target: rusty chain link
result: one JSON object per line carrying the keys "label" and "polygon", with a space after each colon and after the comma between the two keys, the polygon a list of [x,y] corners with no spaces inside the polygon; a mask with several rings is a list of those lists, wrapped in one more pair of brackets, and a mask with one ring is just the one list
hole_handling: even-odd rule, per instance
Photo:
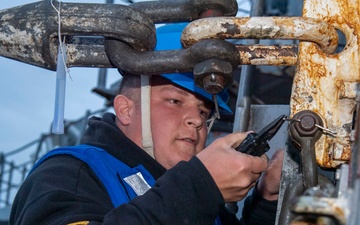
{"label": "rusty chain link", "polygon": [[[115,4],[61,3],[61,34],[66,37],[68,59],[67,63],[69,67],[98,67],[102,68],[113,67],[105,51],[104,37],[119,40],[137,49],[148,50],[153,50],[156,44],[155,27],[154,23],[178,21],[189,21],[197,19],[205,13],[218,14],[232,16],[236,15],[237,9],[237,2],[233,0],[177,0],[175,1],[159,1],[135,3],[129,6]],[[0,39],[0,55],[9,58],[33,65],[52,70],[56,69],[58,26],[57,12],[51,7],[51,0],[46,0],[0,11],[0,33],[4,34]],[[60,5],[55,0],[53,5]]]}
{"label": "rusty chain link", "polygon": [[192,22],[183,30],[181,40],[185,48],[201,40],[214,38],[221,39],[266,39],[299,40],[317,43],[324,52],[328,54],[333,54],[338,45],[338,35],[336,29],[329,24],[319,19],[296,17],[223,17],[219,18],[203,18]]}
{"label": "rusty chain link", "polygon": [[[60,7],[61,17],[61,34],[64,36],[76,36],[77,38],[67,40],[67,45],[69,58],[68,62],[69,66],[80,64],[76,62],[79,57],[81,62],[88,61],[84,66],[99,66],[89,60],[98,57],[99,53],[92,51],[92,44],[95,40],[95,49],[99,50],[101,44],[97,37],[102,36],[115,38],[132,45],[138,45],[147,50],[153,49],[156,43],[155,27],[151,19],[145,14],[135,9],[122,5],[96,4],[62,3]],[[48,69],[52,70],[56,70],[56,61],[58,40],[58,23],[57,12],[51,7],[51,0],[46,0],[17,7],[2,11],[0,14],[1,21],[0,32],[4,34],[0,40],[0,55],[13,59]],[[107,56],[103,52],[99,58]],[[87,37],[86,41],[82,40],[84,36]]]}
{"label": "rusty chain link", "polygon": [[[337,45],[338,39],[336,30],[325,22],[309,18],[277,18],[269,17],[260,19],[255,17],[251,18],[222,17],[200,18],[210,16],[235,16],[237,11],[237,2],[233,0],[187,0],[159,1],[135,3],[129,6],[114,4],[95,4],[61,3],[61,32],[66,38],[68,59],[67,63],[69,67],[92,67],[105,68],[116,67],[139,74],[151,74],[180,71],[190,71],[198,63],[203,60],[208,60],[212,57],[230,62],[232,69],[240,64],[263,65],[295,65],[297,61],[297,47],[293,45],[283,46],[249,46],[235,45],[236,51],[222,40],[215,39],[236,38],[253,38],[292,39],[316,42],[325,53],[332,53]],[[0,55],[51,70],[56,70],[56,64],[58,29],[57,13],[50,6],[51,0],[47,0],[5,10],[0,13],[1,20],[0,33],[8,34],[0,39]],[[185,29],[181,38],[186,48],[201,40],[210,38],[218,45],[219,55],[202,48],[209,45],[209,41],[188,50],[181,50],[170,53],[157,53],[153,52],[156,42],[155,27],[154,23],[192,21]],[[178,56],[179,62],[169,63],[160,57]],[[138,64],[136,58],[140,58],[145,62]],[[150,57],[151,53],[157,56]]]}

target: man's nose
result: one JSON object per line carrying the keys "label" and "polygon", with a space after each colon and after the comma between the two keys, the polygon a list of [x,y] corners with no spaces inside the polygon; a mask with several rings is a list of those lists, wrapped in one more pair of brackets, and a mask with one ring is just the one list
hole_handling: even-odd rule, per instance
{"label": "man's nose", "polygon": [[189,109],[187,110],[187,114],[185,120],[186,125],[188,126],[192,126],[199,130],[200,129],[202,128],[204,122],[202,117],[198,108],[194,109]]}

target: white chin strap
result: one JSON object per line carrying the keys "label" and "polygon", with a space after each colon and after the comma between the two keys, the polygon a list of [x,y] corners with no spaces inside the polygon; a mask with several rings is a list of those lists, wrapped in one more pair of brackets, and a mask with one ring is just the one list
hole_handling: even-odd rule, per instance
{"label": "white chin strap", "polygon": [[207,133],[209,134],[213,125],[215,121],[218,117],[217,113],[214,113],[207,121]]}
{"label": "white chin strap", "polygon": [[148,75],[141,75],[141,111],[142,133],[142,144],[143,148],[150,156],[154,158],[153,145],[151,129],[150,118],[150,99],[151,93],[150,80],[150,76]]}
{"label": "white chin strap", "polygon": [[210,131],[216,119],[220,119],[220,114],[219,107],[216,95],[212,95],[213,101],[215,105],[215,109],[213,114],[207,121],[207,133],[209,134]]}

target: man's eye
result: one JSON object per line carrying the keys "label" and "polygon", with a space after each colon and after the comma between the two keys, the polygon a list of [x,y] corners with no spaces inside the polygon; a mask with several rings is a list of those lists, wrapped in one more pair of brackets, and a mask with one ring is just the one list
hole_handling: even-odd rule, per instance
{"label": "man's eye", "polygon": [[209,117],[208,116],[208,113],[205,111],[200,110],[200,114],[205,118]]}
{"label": "man's eye", "polygon": [[173,104],[178,104],[181,102],[179,100],[175,99],[169,99],[169,101]]}

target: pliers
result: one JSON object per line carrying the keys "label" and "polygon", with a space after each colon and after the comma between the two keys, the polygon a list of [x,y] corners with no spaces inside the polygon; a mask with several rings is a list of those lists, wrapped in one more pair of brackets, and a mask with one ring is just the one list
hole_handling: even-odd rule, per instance
{"label": "pliers", "polygon": [[266,153],[270,148],[268,141],[272,139],[273,137],[278,131],[282,125],[286,120],[286,115],[282,115],[276,119],[263,128],[259,133],[251,133],[247,135],[247,136],[239,146],[235,148],[237,151],[248,154],[254,156],[260,156]]}

